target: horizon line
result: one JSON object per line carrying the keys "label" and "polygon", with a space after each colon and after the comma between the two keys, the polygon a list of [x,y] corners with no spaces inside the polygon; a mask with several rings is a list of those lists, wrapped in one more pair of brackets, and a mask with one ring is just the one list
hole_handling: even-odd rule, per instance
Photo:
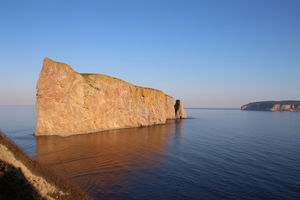
{"label": "horizon line", "polygon": [[[240,107],[184,107],[184,109],[240,109]],[[35,104],[0,104],[0,106],[35,106]]]}

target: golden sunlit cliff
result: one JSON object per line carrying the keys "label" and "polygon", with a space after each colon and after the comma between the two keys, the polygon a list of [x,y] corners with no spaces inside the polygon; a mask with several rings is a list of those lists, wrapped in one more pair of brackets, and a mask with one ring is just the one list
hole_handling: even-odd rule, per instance
{"label": "golden sunlit cliff", "polygon": [[[185,113],[181,111],[175,115],[174,100],[172,97],[165,94],[159,90],[136,86],[122,80],[108,76],[99,74],[81,74],[74,71],[69,65],[62,63],[53,61],[45,57],[37,85],[37,97],[36,106],[37,122],[35,135],[60,135],[86,133],[112,129],[146,126],[158,124],[164,124],[169,119],[182,118],[186,118]],[[184,109],[181,105],[180,110]],[[184,115],[178,114],[179,113],[184,113]]]}

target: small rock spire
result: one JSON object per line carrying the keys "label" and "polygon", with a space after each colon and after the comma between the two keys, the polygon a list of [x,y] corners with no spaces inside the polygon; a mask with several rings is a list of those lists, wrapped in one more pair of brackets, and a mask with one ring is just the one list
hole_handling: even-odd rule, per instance
{"label": "small rock spire", "polygon": [[174,106],[175,110],[175,118],[178,119],[182,119],[187,118],[186,113],[185,113],[183,105],[181,100],[176,100],[176,102]]}

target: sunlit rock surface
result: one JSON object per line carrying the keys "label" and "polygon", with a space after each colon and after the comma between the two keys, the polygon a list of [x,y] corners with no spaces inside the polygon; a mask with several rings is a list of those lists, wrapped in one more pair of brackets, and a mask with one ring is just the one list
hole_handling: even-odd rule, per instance
{"label": "sunlit rock surface", "polygon": [[36,110],[37,118],[36,131],[35,135],[61,135],[85,133],[111,129],[147,126],[158,124],[164,124],[168,119],[185,118],[185,115],[175,115],[174,100],[172,97],[165,94],[159,90],[136,86],[122,80],[108,76],[99,74],[81,74],[74,71],[69,65],[62,63],[53,61],[49,58],[45,58],[37,85],[37,93]]}
{"label": "sunlit rock surface", "polygon": [[249,110],[266,111],[274,111],[281,112],[279,111],[292,112],[299,112],[300,110],[300,101],[263,101],[261,102],[256,102],[247,104],[242,106],[241,109],[244,110]]}

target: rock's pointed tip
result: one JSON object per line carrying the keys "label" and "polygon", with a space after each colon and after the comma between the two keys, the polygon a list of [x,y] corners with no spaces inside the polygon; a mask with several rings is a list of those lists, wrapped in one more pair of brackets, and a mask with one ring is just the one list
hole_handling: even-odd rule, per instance
{"label": "rock's pointed tip", "polygon": [[43,61],[45,63],[46,62],[50,62],[48,61],[53,62],[53,60],[49,59],[51,58],[45,57]]}
{"label": "rock's pointed tip", "polygon": [[71,66],[65,63],[53,60],[47,57],[45,57],[43,63],[46,64],[44,63],[49,64],[55,64],[53,63],[57,64],[61,64],[68,67],[72,69]]}

